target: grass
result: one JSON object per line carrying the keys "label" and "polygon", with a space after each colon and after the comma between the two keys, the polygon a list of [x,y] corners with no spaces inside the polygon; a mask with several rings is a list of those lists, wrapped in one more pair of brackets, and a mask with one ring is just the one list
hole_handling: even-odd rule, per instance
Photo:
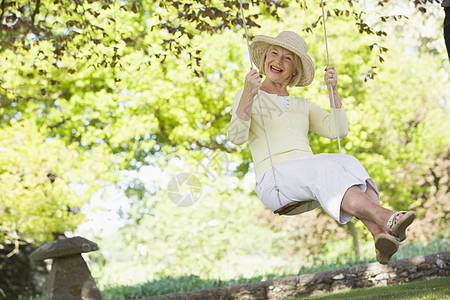
{"label": "grass", "polygon": [[297,298],[293,298],[290,300],[305,300],[346,299],[353,299],[376,300],[381,299],[385,300],[390,299],[405,299],[439,300],[450,299],[450,277],[435,278],[437,279],[419,281],[408,283],[404,283],[380,287],[363,288],[336,293],[330,293],[318,296]]}

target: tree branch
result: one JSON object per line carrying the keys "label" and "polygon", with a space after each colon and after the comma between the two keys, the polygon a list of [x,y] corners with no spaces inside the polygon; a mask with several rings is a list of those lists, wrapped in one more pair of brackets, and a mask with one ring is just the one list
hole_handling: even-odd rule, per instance
{"label": "tree branch", "polygon": [[39,13],[40,5],[40,0],[37,0],[36,3],[36,7],[31,16],[32,26],[34,26],[35,18],[36,14]]}
{"label": "tree branch", "polygon": [[3,18],[5,7],[5,0],[2,0],[1,4],[1,8],[0,21],[1,22]]}

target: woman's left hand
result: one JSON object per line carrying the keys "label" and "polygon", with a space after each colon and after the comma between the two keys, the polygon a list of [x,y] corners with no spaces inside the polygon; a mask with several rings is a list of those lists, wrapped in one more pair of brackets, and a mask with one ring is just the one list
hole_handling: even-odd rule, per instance
{"label": "woman's left hand", "polygon": [[324,79],[328,90],[330,101],[330,107],[334,108],[338,108],[342,107],[342,105],[337,88],[338,77],[334,65],[329,65],[325,68],[325,72]]}
{"label": "woman's left hand", "polygon": [[334,65],[329,65],[325,68],[325,72],[324,79],[327,87],[331,85],[331,87],[335,88],[337,87],[338,77],[337,73],[335,69]]}

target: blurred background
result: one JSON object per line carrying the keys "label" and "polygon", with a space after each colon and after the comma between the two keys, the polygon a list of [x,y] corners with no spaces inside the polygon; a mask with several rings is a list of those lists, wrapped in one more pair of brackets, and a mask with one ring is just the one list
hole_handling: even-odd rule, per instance
{"label": "blurred background", "polygon": [[[13,299],[40,298],[45,287],[47,264],[31,264],[27,256],[37,247],[58,237],[80,235],[98,243],[100,250],[87,255],[90,269],[105,299],[135,299],[172,292],[263,280],[304,273],[318,272],[375,261],[373,241],[368,231],[355,219],[346,225],[340,225],[320,209],[297,216],[276,216],[262,205],[254,192],[255,177],[248,144],[236,147],[226,139],[232,101],[250,67],[238,1],[1,1],[0,100],[0,298]],[[414,210],[418,218],[408,230],[408,238],[393,259],[449,251],[449,144],[450,67],[443,37],[443,10],[438,1],[336,1],[326,1],[325,9],[330,58],[339,75],[338,88],[349,118],[349,135],[341,140],[342,152],[358,157],[378,185],[383,206],[398,210]],[[290,89],[292,95],[305,97],[328,110],[328,95],[323,80],[323,71],[327,64],[320,1],[256,1],[243,4],[250,35],[262,34],[275,36],[282,30],[294,30],[306,40],[316,67],[316,78],[309,87]],[[314,153],[338,153],[338,142],[311,135],[310,142]]]}

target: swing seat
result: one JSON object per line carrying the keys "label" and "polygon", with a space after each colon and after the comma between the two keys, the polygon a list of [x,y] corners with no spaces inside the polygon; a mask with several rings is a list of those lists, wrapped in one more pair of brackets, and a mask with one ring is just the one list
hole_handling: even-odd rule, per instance
{"label": "swing seat", "polygon": [[294,215],[299,214],[305,211],[305,209],[301,206],[308,205],[313,205],[314,200],[310,200],[308,201],[294,201],[287,204],[281,207],[274,211],[275,214],[282,215]]}

